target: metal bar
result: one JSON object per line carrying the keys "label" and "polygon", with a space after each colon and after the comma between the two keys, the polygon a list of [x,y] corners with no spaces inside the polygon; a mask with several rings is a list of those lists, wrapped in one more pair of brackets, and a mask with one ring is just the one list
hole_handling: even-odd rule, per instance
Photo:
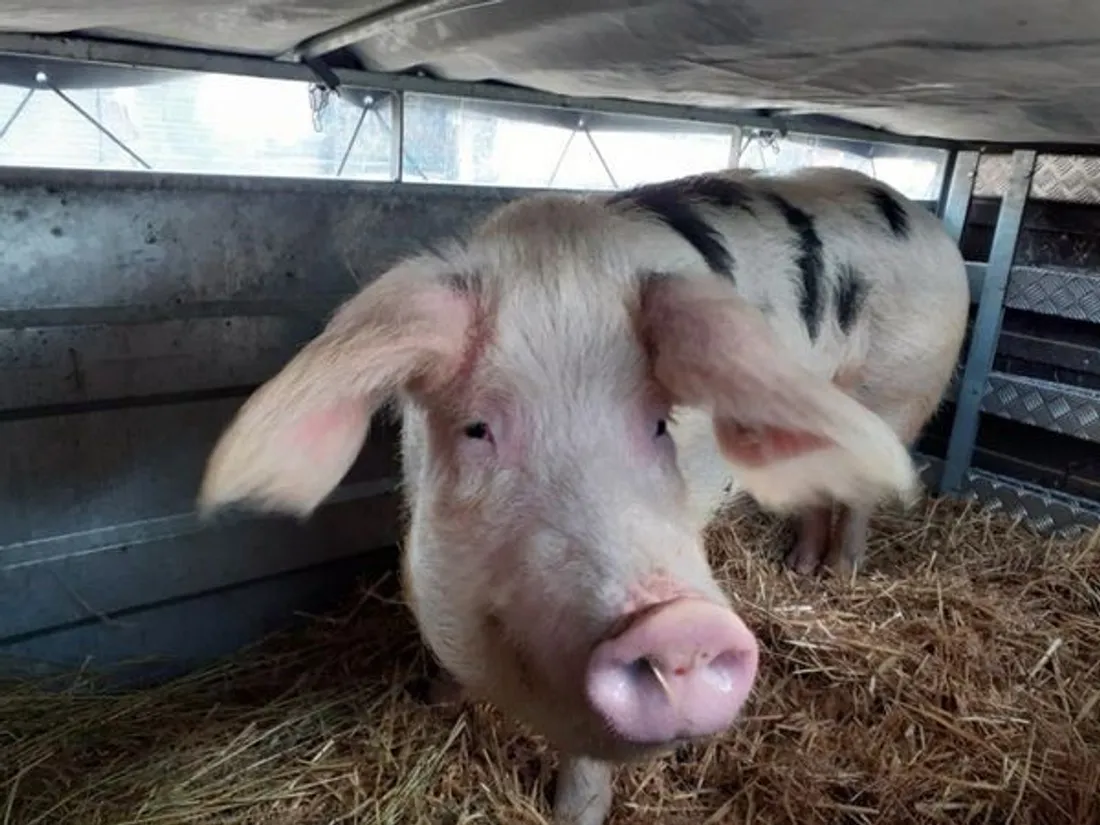
{"label": "metal bar", "polygon": [[154,305],[84,306],[0,310],[0,330],[106,325],[111,326],[152,324],[185,320],[257,317],[282,317],[324,320],[338,304],[354,293],[350,287],[347,292],[320,294],[285,299],[200,301]]}
{"label": "metal bar", "polygon": [[[425,182],[431,181],[423,167],[416,163],[407,150],[404,139],[405,129],[405,123],[402,106],[401,113],[401,118],[392,124],[388,124],[377,109],[373,111],[382,126],[390,131],[393,142],[392,146],[396,157],[400,159],[401,163],[400,167],[395,170],[391,158],[391,176],[397,173],[401,174],[401,179],[395,179],[393,183],[404,183],[404,170],[406,159]],[[400,96],[399,92],[396,96]]]}
{"label": "metal bar", "polygon": [[[96,552],[201,533],[213,528],[267,519],[270,515],[251,511],[239,510],[219,516],[214,520],[205,520],[193,512],[179,514],[10,544],[0,547],[0,571],[6,571],[56,558],[65,558],[84,553]],[[339,486],[321,505],[327,507],[337,504],[391,494],[398,490],[398,480],[393,477],[383,477],[378,479]]]}
{"label": "metal bar", "polygon": [[451,0],[401,0],[396,3],[357,18],[309,38],[276,59],[285,60],[301,60],[323,56],[361,41],[377,32],[417,20],[423,20],[452,6]]}
{"label": "metal bar", "polygon": [[613,188],[618,189],[617,181],[598,145],[587,125],[582,124],[582,128],[589,143],[593,149],[609,180]]}
{"label": "metal bar", "polygon": [[29,88],[12,113],[0,129],[0,141],[2,141],[11,127],[18,118],[34,94],[36,89],[32,87]]}
{"label": "metal bar", "polygon": [[[218,173],[196,174],[128,169],[91,169],[6,166],[0,165],[0,189],[9,186],[83,186],[107,189],[134,189],[146,192],[169,189],[175,192],[278,193],[332,194],[335,189],[342,196],[381,197],[405,196],[410,187],[387,180],[336,179],[332,176],[316,177],[267,177]],[[473,187],[456,183],[429,182],[416,185],[417,191],[440,197],[455,197],[495,202],[529,193],[530,187],[518,185],[488,185]],[[375,113],[386,128],[391,128],[375,109]],[[575,189],[570,191],[583,195],[585,190]]]}
{"label": "metal bar", "polygon": [[980,153],[971,151],[953,153],[953,161],[949,170],[949,176],[945,174],[945,186],[941,196],[941,205],[938,212],[946,228],[956,242],[960,242],[971,203]]}
{"label": "metal bar", "polygon": [[577,133],[579,126],[571,131],[560,153],[550,176],[547,181],[546,187],[552,186],[559,172],[568,151]]}
{"label": "metal bar", "polygon": [[390,95],[391,105],[390,113],[391,121],[391,176],[394,182],[400,183],[404,177],[405,141],[405,129],[404,96],[402,92],[398,91]]}
{"label": "metal bar", "polygon": [[39,80],[72,108],[76,111],[119,148],[129,156],[143,168],[147,170],[153,170],[151,166],[135,152],[128,147],[122,140],[113,134],[110,130],[63,92],[42,74]]}
{"label": "metal bar", "polygon": [[936,198],[934,213],[942,220],[945,212],[947,199],[948,199],[951,181],[957,162],[959,151],[953,150],[947,154],[944,166],[943,176],[938,194]]}
{"label": "metal bar", "polygon": [[731,131],[730,140],[730,146],[728,164],[728,168],[738,168],[740,164],[740,159],[742,150],[743,136],[742,130],[738,127],[734,127]]}
{"label": "metal bar", "polygon": [[340,162],[336,173],[336,177],[341,177],[345,168],[353,148],[359,136],[363,124],[368,114],[373,107],[373,104],[361,108],[360,114],[355,127],[346,147]]}
{"label": "metal bar", "polygon": [[1035,164],[1036,152],[1025,150],[1013,154],[1013,170],[1008,189],[1003,200],[995,229],[990,258],[982,285],[982,290],[950,437],[940,492],[955,491],[961,484],[972,457],[979,427],[981,403],[996,351],[1004,310],[1004,299]]}
{"label": "metal bar", "polygon": [[[483,100],[579,112],[593,112],[676,121],[743,126],[758,129],[825,135],[849,140],[908,144],[948,149],[958,144],[945,139],[900,135],[852,123],[799,116],[778,118],[749,110],[720,109],[609,98],[569,97],[511,85],[442,80],[421,76],[332,68],[332,74],[345,86]],[[42,58],[89,63],[191,72],[203,72],[310,82],[316,82],[316,74],[305,64],[178,47],[138,45],[96,39],[0,33],[0,55],[26,59],[30,78],[40,67]]]}

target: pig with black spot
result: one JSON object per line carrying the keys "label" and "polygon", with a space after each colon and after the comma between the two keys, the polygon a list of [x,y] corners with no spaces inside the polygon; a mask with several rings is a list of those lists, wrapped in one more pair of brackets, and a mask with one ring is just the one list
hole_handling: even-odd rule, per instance
{"label": "pig with black spot", "polygon": [[459,245],[403,260],[348,301],[319,335],[244,404],[211,455],[199,501],[204,512],[232,503],[307,517],[339,483],[363,445],[371,415],[395,398],[402,420],[403,489],[409,512],[403,560],[405,591],[423,637],[452,683],[470,697],[489,701],[547,738],[564,755],[553,812],[562,825],[601,825],[611,808],[611,765],[654,757],[681,744],[721,734],[737,721],[758,677],[758,641],[711,574],[700,537],[711,518],[738,491],[798,520],[797,539],[784,551],[788,566],[806,575],[825,568],[850,574],[863,559],[869,516],[882,501],[910,497],[918,483],[908,449],[941,401],[964,339],[969,297],[963,258],[935,216],[882,183],[843,169],[808,169],[780,177],[731,171],[654,184],[610,195],[538,194],[501,206]]}

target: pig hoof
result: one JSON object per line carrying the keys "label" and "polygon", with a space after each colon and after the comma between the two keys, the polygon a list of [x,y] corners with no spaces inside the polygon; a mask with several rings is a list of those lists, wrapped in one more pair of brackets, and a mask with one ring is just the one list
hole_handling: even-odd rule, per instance
{"label": "pig hoof", "polygon": [[814,535],[802,535],[795,542],[792,548],[785,557],[785,565],[790,569],[801,575],[814,575],[821,565],[825,549],[821,537]]}
{"label": "pig hoof", "polygon": [[612,780],[611,767],[606,763],[582,757],[564,758],[558,773],[554,804],[554,825],[603,825],[610,811],[612,795]]}
{"label": "pig hoof", "polygon": [[811,575],[816,572],[828,550],[829,532],[832,512],[830,507],[816,507],[807,511],[800,516],[794,545],[786,557],[787,567],[802,575]]}
{"label": "pig hoof", "polygon": [[811,575],[815,573],[819,565],[819,558],[816,548],[808,548],[800,542],[785,556],[785,563],[788,568],[802,575]]}

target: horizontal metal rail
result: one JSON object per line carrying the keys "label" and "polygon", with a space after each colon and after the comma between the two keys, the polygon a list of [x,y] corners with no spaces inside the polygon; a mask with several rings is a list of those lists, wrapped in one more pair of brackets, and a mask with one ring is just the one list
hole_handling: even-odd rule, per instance
{"label": "horizontal metal rail", "polygon": [[325,67],[323,79],[306,63],[170,46],[139,45],[102,39],[11,33],[0,34],[0,56],[28,61],[29,79],[39,70],[48,70],[50,65],[39,61],[58,61],[187,72],[203,72],[311,82],[337,82],[342,86],[406,93],[435,95],[571,111],[601,113],[660,120],[725,125],[787,134],[792,132],[861,141],[951,148],[957,144],[948,140],[916,136],[905,136],[824,116],[773,116],[752,111],[645,102],[625,99],[564,96],[511,85],[442,80],[418,74],[397,74]]}

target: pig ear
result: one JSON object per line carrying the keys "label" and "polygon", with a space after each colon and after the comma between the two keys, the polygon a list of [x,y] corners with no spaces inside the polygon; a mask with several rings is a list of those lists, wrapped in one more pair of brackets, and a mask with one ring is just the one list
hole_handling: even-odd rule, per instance
{"label": "pig ear", "polygon": [[373,413],[393,394],[413,383],[422,388],[446,381],[460,363],[473,312],[471,295],[411,262],[382,276],[343,306],[320,335],[305,346],[278,374],[263,385],[245,402],[218,441],[208,461],[199,496],[198,508],[203,517],[228,504],[246,504],[255,509],[307,517],[344,477],[362,448]]}
{"label": "pig ear", "polygon": [[680,404],[708,409],[713,414],[716,437],[740,484],[763,506],[779,511],[826,502],[827,498],[854,505],[888,497],[911,498],[918,484],[912,460],[903,444],[882,419],[828,381],[815,375],[784,350],[758,311],[740,298],[730,286],[713,278],[660,276],[646,280],[642,297],[643,334],[650,349],[655,377]]}

